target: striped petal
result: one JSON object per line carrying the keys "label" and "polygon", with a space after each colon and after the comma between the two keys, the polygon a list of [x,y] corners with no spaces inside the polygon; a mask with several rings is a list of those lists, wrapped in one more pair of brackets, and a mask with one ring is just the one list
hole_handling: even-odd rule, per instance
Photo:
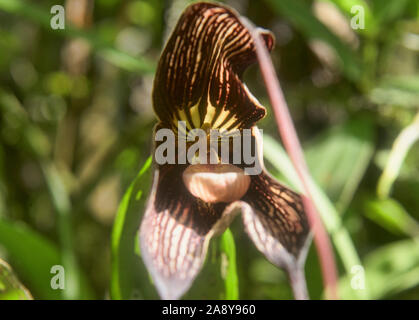
{"label": "striped petal", "polygon": [[265,171],[261,174],[253,177],[248,191],[242,200],[250,205],[250,210],[243,210],[243,220],[245,229],[259,250],[274,264],[280,267],[287,269],[294,266],[297,261],[304,260],[306,251],[309,233],[309,226],[305,215],[301,196],[281,184],[271,177]]}
{"label": "striped petal", "polygon": [[188,192],[183,184],[181,175],[184,168],[180,166],[171,166],[167,165],[155,170],[153,186],[144,217],[140,229],[140,239],[141,253],[146,266],[150,273],[160,295],[164,299],[178,299],[188,290],[202,266],[205,259],[208,243],[212,236],[225,230],[229,223],[237,212],[234,205],[228,206],[224,203],[214,204],[208,204],[199,199],[194,197]]}
{"label": "striped petal", "polygon": [[256,246],[271,263],[286,270],[296,298],[303,299],[308,297],[305,283],[304,266],[307,251],[311,240],[309,224],[303,208],[302,196],[281,184],[268,174],[263,165],[263,141],[259,129],[254,125],[252,132],[259,160],[263,170],[260,175],[252,175],[249,189],[242,199],[242,217],[245,230]]}
{"label": "striped petal", "polygon": [[[178,121],[186,121],[188,130],[195,128],[209,128],[230,131],[236,129],[249,128],[266,114],[265,108],[252,95],[241,81],[240,77],[247,66],[256,61],[256,56],[253,41],[249,32],[242,24],[238,15],[232,10],[219,4],[203,3],[197,3],[188,7],[181,16],[161,56],[154,81],[153,98],[154,109],[159,119],[175,129]],[[268,48],[272,49],[274,43],[273,36],[267,31],[262,31]]]}

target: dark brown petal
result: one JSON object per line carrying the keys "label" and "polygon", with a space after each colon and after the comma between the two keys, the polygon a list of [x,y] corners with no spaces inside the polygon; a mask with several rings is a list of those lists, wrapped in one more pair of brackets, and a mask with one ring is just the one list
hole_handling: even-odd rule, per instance
{"label": "dark brown petal", "polygon": [[[237,14],[229,8],[217,4],[203,3],[197,3],[188,7],[181,16],[161,56],[154,81],[153,98],[154,109],[159,119],[167,125],[176,127],[178,121],[186,121],[188,129],[210,127],[214,129],[227,130],[249,128],[265,115],[265,109],[251,94],[242,82],[240,78],[246,67],[257,60],[253,41],[249,32],[242,24]],[[272,49],[274,42],[272,34],[266,31],[262,31],[268,48]]]}
{"label": "dark brown petal", "polygon": [[183,168],[179,166],[167,166],[161,167],[155,171],[152,191],[148,201],[147,208],[140,229],[140,243],[142,257],[152,277],[160,295],[164,299],[178,299],[187,291],[202,266],[206,253],[208,241],[214,233],[214,227],[220,223],[221,214],[226,204],[209,205],[193,197],[184,187],[181,176]]}
{"label": "dark brown petal", "polygon": [[293,292],[296,299],[308,299],[304,270],[304,266],[306,255],[311,240],[309,226],[303,208],[301,196],[280,184],[272,178],[265,172],[257,176],[253,176],[249,190],[242,200],[247,205],[242,205],[242,217],[244,226],[246,231],[256,246],[265,256],[273,264],[284,269],[288,274]]}
{"label": "dark brown petal", "polygon": [[278,182],[265,171],[263,164],[263,141],[260,131],[254,125],[252,132],[259,161],[263,170],[261,174],[251,176],[251,182],[248,191],[242,199],[242,216],[245,229],[259,250],[274,264],[286,270],[289,276],[292,288],[297,299],[304,299],[308,297],[305,284],[304,267],[306,255],[311,240],[309,225],[305,213],[301,196]]}
{"label": "dark brown petal", "polygon": [[[286,268],[289,259],[293,259],[297,260],[304,256],[309,232],[309,225],[303,207],[301,196],[282,185],[272,178],[265,171],[261,174],[256,176],[251,176],[252,180],[248,191],[242,200],[248,203],[251,207],[250,211],[243,212],[243,221],[247,232],[259,250],[274,264],[281,267]],[[284,257],[284,250],[288,253]]]}

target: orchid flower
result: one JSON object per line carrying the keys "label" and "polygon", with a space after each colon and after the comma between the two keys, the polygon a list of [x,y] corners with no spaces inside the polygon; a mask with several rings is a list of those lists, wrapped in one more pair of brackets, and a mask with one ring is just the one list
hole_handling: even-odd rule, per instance
{"label": "orchid flower", "polygon": [[[154,134],[161,128],[169,129],[179,135],[178,121],[186,124],[185,131],[217,129],[225,133],[250,131],[254,150],[262,166],[261,173],[250,175],[244,170],[248,164],[220,161],[208,164],[203,161],[184,164],[179,163],[159,164],[154,160],[153,183],[140,229],[140,242],[142,258],[162,299],[178,299],[188,290],[204,263],[209,242],[212,237],[223,233],[237,214],[241,213],[245,230],[260,252],[273,264],[287,271],[295,292],[305,292],[304,263],[310,238],[310,232],[300,195],[282,185],[269,175],[263,167],[262,140],[256,123],[266,115],[266,110],[249,91],[241,79],[244,70],[257,59],[252,36],[242,23],[239,15],[230,8],[215,3],[196,3],[188,7],[181,16],[161,56],[155,76],[153,92],[153,107],[159,121],[155,128]],[[268,30],[259,29],[269,51],[274,45],[274,37]],[[181,152],[187,152],[191,144],[187,142],[185,151],[175,147],[177,160]],[[162,143],[155,140],[155,149]],[[222,159],[218,150],[215,159]]]}

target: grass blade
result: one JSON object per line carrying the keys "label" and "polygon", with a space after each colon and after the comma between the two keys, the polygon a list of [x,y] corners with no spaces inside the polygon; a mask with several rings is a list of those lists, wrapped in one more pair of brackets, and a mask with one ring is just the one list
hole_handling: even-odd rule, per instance
{"label": "grass blade", "polygon": [[419,112],[412,123],[404,129],[396,139],[394,143],[384,170],[382,174],[379,179],[377,187],[377,193],[380,198],[384,199],[388,197],[390,193],[393,184],[399,174],[401,167],[406,156],[408,152],[413,145],[419,138]]}
{"label": "grass blade", "polygon": [[221,237],[222,266],[222,274],[224,279],[225,285],[225,300],[239,300],[239,290],[237,270],[236,259],[236,249],[233,235],[230,229],[228,227]]}
{"label": "grass blade", "polygon": [[[132,261],[135,254],[134,252],[136,235],[135,230],[138,226],[139,216],[139,211],[129,211],[131,199],[132,199],[136,184],[142,180],[143,176],[151,168],[151,157],[149,157],[141,169],[136,177],[132,182],[123,196],[118,209],[112,232],[112,249],[111,292],[111,298],[118,300],[132,298],[133,284],[129,271],[132,267]],[[138,201],[142,198],[144,187],[137,192],[135,199]]]}
{"label": "grass blade", "polygon": [[66,288],[63,293],[65,299],[78,299],[81,295],[79,284],[80,273],[74,253],[72,234],[71,204],[70,199],[60,175],[58,171],[52,163],[44,163],[42,167],[46,180],[49,191],[51,195],[54,206],[58,215],[59,233],[61,245],[62,262],[65,270]]}

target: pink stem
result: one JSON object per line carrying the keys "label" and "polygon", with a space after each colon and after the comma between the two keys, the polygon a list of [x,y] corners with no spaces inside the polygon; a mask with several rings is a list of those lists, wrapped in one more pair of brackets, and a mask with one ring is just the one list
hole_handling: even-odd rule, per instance
{"label": "pink stem", "polygon": [[309,172],[303,154],[302,149],[287,106],[281,87],[267,49],[257,29],[250,26],[248,28],[251,32],[255,44],[258,61],[267,90],[274,112],[278,128],[280,134],[286,150],[290,157],[301,181],[306,196],[303,196],[303,201],[308,220],[314,235],[314,240],[319,258],[323,277],[323,281],[326,291],[326,296],[330,299],[337,299],[337,273],[334,256],[331,244],[327,233],[315,207],[312,195],[309,186]]}

